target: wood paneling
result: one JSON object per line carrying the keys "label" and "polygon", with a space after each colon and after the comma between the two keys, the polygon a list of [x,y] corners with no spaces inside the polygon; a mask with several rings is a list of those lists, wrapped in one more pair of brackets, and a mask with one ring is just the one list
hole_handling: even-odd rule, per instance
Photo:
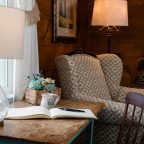
{"label": "wood paneling", "polygon": [[[38,4],[41,14],[41,19],[38,23],[38,31],[39,49],[39,53],[40,69],[45,76],[49,76],[55,78],[57,77],[57,73],[55,64],[54,60],[56,56],[66,53],[78,47],[97,53],[97,54],[106,53],[107,49],[107,36],[106,31],[99,31],[97,27],[92,27],[90,24],[93,6],[93,0],[78,0],[78,11],[77,38],[76,42],[68,44],[64,43],[52,43],[52,0],[37,0]],[[111,52],[117,54],[121,57],[124,64],[124,73],[122,83],[124,85],[130,85],[134,80],[136,72],[136,68],[138,63],[138,59],[144,56],[144,4],[143,0],[128,0],[129,27],[122,27],[119,32],[113,32],[111,39]]]}

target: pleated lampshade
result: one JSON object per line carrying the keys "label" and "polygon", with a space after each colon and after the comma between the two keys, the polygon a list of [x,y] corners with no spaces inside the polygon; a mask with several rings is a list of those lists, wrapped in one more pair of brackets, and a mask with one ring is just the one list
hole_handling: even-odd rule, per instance
{"label": "pleated lampshade", "polygon": [[125,0],[95,0],[94,5],[92,17],[91,25],[104,26],[128,26],[128,18],[127,1]]}
{"label": "pleated lampshade", "polygon": [[4,7],[0,7],[0,58],[14,58],[14,59],[18,58],[22,58],[23,54],[24,40],[24,36],[25,12],[21,10],[12,8]]}

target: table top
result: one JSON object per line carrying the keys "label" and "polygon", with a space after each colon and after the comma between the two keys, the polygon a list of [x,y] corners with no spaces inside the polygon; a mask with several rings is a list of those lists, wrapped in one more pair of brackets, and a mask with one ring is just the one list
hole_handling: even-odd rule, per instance
{"label": "table top", "polygon": [[[19,140],[27,140],[45,143],[58,144],[62,144],[66,143],[82,128],[89,123],[89,119],[50,119],[52,120],[46,119],[32,119],[30,120],[5,120],[4,122],[4,126],[2,127],[0,127],[0,136],[18,139]],[[79,108],[87,108],[92,110],[94,114],[96,114],[102,110],[105,105],[103,104],[105,103],[95,103],[91,102],[75,101],[65,100],[61,100],[58,106],[72,107]],[[31,104],[29,104],[23,101],[18,101],[13,104],[12,107],[22,107],[31,106]]]}

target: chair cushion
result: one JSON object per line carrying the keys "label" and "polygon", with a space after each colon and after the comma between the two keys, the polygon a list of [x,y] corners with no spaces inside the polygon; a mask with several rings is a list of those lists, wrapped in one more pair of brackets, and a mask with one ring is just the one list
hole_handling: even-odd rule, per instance
{"label": "chair cushion", "polygon": [[59,75],[60,83],[62,90],[62,96],[65,98],[71,98],[75,99],[84,100],[94,101],[95,98],[99,98],[108,100],[112,100],[111,99],[108,89],[103,72],[101,68],[100,62],[99,59],[93,57],[88,55],[82,54],[77,54],[71,56],[63,55],[57,58],[56,61],[57,66]]}

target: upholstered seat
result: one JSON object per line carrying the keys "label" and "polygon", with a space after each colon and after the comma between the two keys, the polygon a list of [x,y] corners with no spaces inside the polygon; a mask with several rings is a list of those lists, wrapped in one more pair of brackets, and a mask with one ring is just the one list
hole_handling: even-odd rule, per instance
{"label": "upholstered seat", "polygon": [[[99,144],[116,144],[120,125],[124,110],[125,106],[125,97],[128,92],[136,92],[144,95],[144,89],[129,88],[120,86],[121,79],[122,75],[123,67],[121,60],[117,55],[111,54],[105,54],[97,55],[97,59],[89,55],[83,54],[76,54],[70,56],[66,55],[62,55],[56,58],[56,63],[58,71],[60,84],[62,89],[62,97],[65,98],[81,100],[99,102],[105,102],[106,108],[98,115],[99,119],[95,125],[94,134],[95,138],[94,143]],[[128,113],[131,114],[131,109]],[[139,112],[136,113],[139,114]]]}

